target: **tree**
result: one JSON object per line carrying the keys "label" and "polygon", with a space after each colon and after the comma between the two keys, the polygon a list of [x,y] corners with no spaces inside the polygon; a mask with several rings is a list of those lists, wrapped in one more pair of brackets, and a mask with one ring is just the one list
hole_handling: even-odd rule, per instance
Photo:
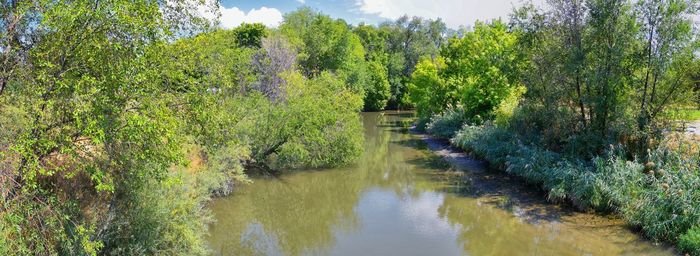
{"label": "tree", "polygon": [[307,7],[303,7],[296,11],[286,14],[284,23],[280,27],[280,31],[289,38],[293,45],[299,46],[299,62],[302,73],[308,77],[314,77],[325,71],[336,72],[353,72],[353,64],[363,61],[365,52],[357,36],[352,33],[348,25],[342,20],[334,20],[327,16],[313,11]]}
{"label": "tree", "polygon": [[[166,3],[147,1],[73,2],[38,1],[31,2],[3,1],[3,24],[10,24],[2,35],[3,60],[13,64],[11,70],[0,75],[9,95],[3,94],[3,103],[15,105],[28,120],[27,125],[14,139],[8,153],[18,160],[3,171],[2,186],[10,188],[2,194],[0,234],[4,247],[19,254],[94,254],[121,247],[105,237],[115,222],[122,220],[127,198],[135,195],[132,189],[151,181],[167,181],[167,169],[179,160],[180,138],[176,135],[180,124],[176,119],[170,106],[176,104],[176,98],[155,82],[159,68],[156,61],[161,56],[164,44],[175,34],[188,34],[182,28],[200,29],[195,20],[180,19],[191,15],[186,10],[194,10],[190,3],[175,1]],[[181,245],[194,245],[200,237],[167,241]],[[151,240],[165,242],[170,239],[162,233],[152,233]],[[203,236],[202,230],[188,230],[184,228],[180,231]],[[170,19],[173,9],[179,10],[178,20]],[[192,253],[199,250],[192,246]]]}
{"label": "tree", "polygon": [[[297,45],[299,52],[298,60],[301,71],[305,76],[313,78],[324,72],[329,72],[333,73],[345,81],[346,85],[353,90],[360,93],[365,93],[365,110],[383,110],[387,97],[385,87],[387,80],[384,69],[380,68],[377,64],[383,65],[386,56],[382,51],[382,35],[373,29],[367,26],[359,29],[361,37],[354,33],[350,26],[342,20],[334,20],[327,16],[313,11],[308,8],[301,8],[296,11],[285,15],[285,22],[280,28],[281,32],[289,38],[293,45]],[[371,52],[366,52],[362,42],[373,48]],[[380,61],[376,64],[370,63],[373,61]]]}
{"label": "tree", "polygon": [[473,32],[469,32],[461,39],[452,38],[440,54],[445,60],[445,68],[442,75],[449,88],[456,88],[458,101],[468,118],[474,122],[493,118],[493,111],[510,95],[521,87],[520,75],[524,67],[525,62],[517,51],[517,38],[514,34],[507,31],[506,26],[499,19],[490,24],[477,23]]}
{"label": "tree", "polygon": [[358,36],[365,50],[365,58],[367,65],[369,79],[365,89],[366,97],[365,95],[364,111],[376,111],[384,109],[391,95],[390,87],[388,77],[388,69],[386,68],[388,60],[388,55],[386,51],[386,33],[370,25],[361,24],[352,31]]}
{"label": "tree", "polygon": [[430,119],[433,115],[438,114],[450,107],[456,107],[458,94],[456,92],[455,88],[448,88],[449,85],[442,76],[442,72],[445,67],[445,61],[441,56],[433,60],[429,58],[425,58],[419,62],[414,72],[413,72],[409,86],[409,96],[411,101],[416,107],[419,118],[425,122]]}
{"label": "tree", "polygon": [[367,111],[379,111],[384,109],[391,95],[390,92],[390,85],[388,81],[388,73],[386,67],[377,61],[371,61],[367,63],[368,65],[369,80],[366,88],[365,87],[364,110]]}
{"label": "tree", "polygon": [[403,16],[393,22],[382,23],[379,28],[382,33],[387,34],[387,46],[388,58],[387,65],[391,87],[391,97],[388,104],[388,108],[393,109],[405,107],[410,107],[407,93],[407,85],[410,81],[410,77],[414,70],[416,65],[422,57],[427,56],[433,57],[437,56],[439,49],[445,41],[445,37],[447,30],[445,25],[440,19],[433,21],[429,20],[425,20],[419,17],[413,17]]}
{"label": "tree", "polygon": [[260,48],[262,45],[262,39],[268,35],[268,31],[264,24],[258,23],[248,24],[250,23],[244,23],[237,27],[233,31],[234,35],[236,38],[236,42],[239,47],[249,47]]}
{"label": "tree", "polygon": [[666,108],[679,102],[687,104],[690,97],[679,97],[692,89],[692,83],[685,74],[691,69],[697,47],[692,41],[693,37],[691,16],[697,7],[695,1],[660,1],[650,0],[639,2],[635,7],[639,15],[637,23],[641,24],[639,39],[644,42],[643,52],[636,56],[641,56],[644,62],[640,68],[639,76],[634,80],[641,95],[641,102],[639,103],[638,128],[642,134],[640,149],[643,153],[649,146],[648,132],[660,133],[662,127],[657,127],[655,121]]}
{"label": "tree", "polygon": [[292,50],[290,45],[284,38],[279,35],[274,36],[262,39],[262,48],[258,53],[253,56],[253,67],[258,75],[258,79],[253,88],[259,91],[269,98],[274,101],[285,99],[285,81],[280,75],[295,68],[297,53]]}

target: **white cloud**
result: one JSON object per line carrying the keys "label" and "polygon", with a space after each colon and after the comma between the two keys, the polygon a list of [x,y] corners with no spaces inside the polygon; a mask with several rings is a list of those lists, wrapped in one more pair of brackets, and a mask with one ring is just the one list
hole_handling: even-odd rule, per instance
{"label": "white cloud", "polygon": [[[441,18],[446,23],[448,27],[456,28],[462,25],[471,25],[477,20],[485,21],[500,17],[506,19],[514,6],[521,6],[521,0],[412,0],[356,0],[356,5],[361,12],[368,14],[375,14],[383,18],[391,19],[395,19],[405,14],[412,16],[418,16],[432,19]],[[544,0],[533,0],[535,4],[544,2]]]}
{"label": "white cloud", "polygon": [[[283,20],[282,12],[275,8],[262,7],[259,9],[252,9],[247,13],[236,7],[227,8],[220,5],[218,9],[221,14],[219,18],[220,26],[224,28],[233,28],[238,26],[243,23],[261,23],[269,27],[277,27]],[[211,20],[216,20],[216,15],[204,6],[200,6],[199,9],[200,14],[204,17]]]}
{"label": "white cloud", "polygon": [[278,9],[272,8],[262,7],[259,9],[252,9],[247,14],[236,7],[228,8],[220,7],[221,14],[220,21],[223,28],[231,28],[236,27],[242,23],[261,23],[269,27],[277,27],[283,20],[282,13]]}
{"label": "white cloud", "polygon": [[295,0],[298,2],[302,4],[305,4],[305,0]]}

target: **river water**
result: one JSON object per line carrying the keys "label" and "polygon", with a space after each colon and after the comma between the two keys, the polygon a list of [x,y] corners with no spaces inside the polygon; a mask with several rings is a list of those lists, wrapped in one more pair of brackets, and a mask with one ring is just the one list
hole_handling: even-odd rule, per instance
{"label": "river water", "polygon": [[[300,171],[274,178],[254,178],[252,184],[240,187],[231,196],[214,200],[210,207],[216,220],[210,227],[209,245],[215,255],[673,255],[673,250],[666,246],[652,244],[627,228],[616,218],[576,212],[569,208],[548,203],[542,199],[546,196],[514,178],[486,170],[483,165],[444,148],[444,143],[426,140],[419,135],[406,132],[411,120],[409,112],[362,113],[365,131],[365,152],[355,165],[335,169]],[[432,150],[452,157],[447,160]]]}

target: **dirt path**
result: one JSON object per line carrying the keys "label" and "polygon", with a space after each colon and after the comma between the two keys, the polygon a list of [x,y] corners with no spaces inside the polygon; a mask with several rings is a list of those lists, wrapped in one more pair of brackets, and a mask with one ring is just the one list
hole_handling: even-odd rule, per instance
{"label": "dirt path", "polygon": [[697,121],[692,121],[687,123],[686,129],[685,129],[687,133],[695,135],[700,135],[700,120],[695,120]]}

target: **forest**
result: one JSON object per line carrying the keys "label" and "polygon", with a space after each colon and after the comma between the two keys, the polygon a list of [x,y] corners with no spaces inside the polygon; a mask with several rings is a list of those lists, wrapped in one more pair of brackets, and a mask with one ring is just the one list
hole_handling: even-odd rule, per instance
{"label": "forest", "polygon": [[[518,176],[547,194],[547,199],[586,211],[616,214],[651,240],[675,244],[680,252],[700,256],[700,150],[697,137],[683,131],[700,104],[700,68],[698,36],[693,18],[699,6],[695,0],[550,0],[544,8],[529,4],[514,8],[508,18],[476,22],[472,28],[450,29],[442,20],[406,16],[379,24],[351,24],[305,6],[284,15],[284,21],[275,28],[256,23],[225,30],[200,14],[203,2],[179,0],[93,1],[5,0],[0,2],[0,241],[0,255],[210,255],[207,243],[208,225],[214,221],[207,203],[250,183],[250,175],[273,175],[298,170],[352,165],[363,152],[362,111],[415,110],[415,130],[440,138],[488,163],[494,169]],[[207,10],[216,13],[218,4],[207,4]]]}

